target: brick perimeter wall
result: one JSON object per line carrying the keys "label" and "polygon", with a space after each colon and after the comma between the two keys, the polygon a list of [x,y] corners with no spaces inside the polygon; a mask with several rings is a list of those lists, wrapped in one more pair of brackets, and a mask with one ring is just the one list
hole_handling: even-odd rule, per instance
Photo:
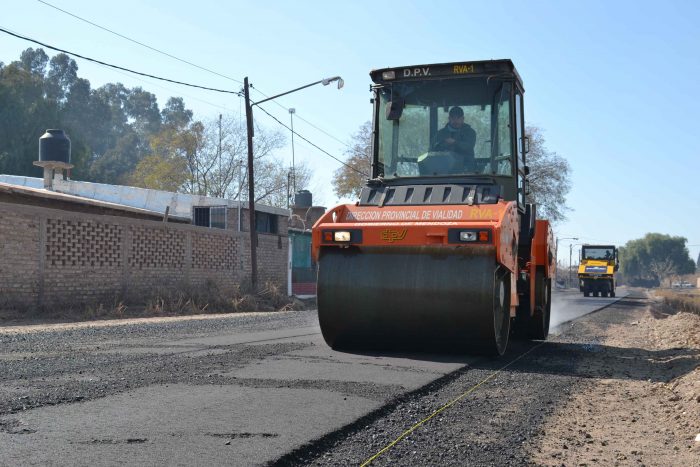
{"label": "brick perimeter wall", "polygon": [[[147,300],[155,287],[198,286],[211,279],[221,286],[230,287],[250,279],[249,239],[247,233],[109,216],[99,216],[0,202],[0,306],[72,305],[124,297],[136,302]],[[259,284],[270,281],[286,292],[288,253],[288,236],[259,234],[257,253]]]}

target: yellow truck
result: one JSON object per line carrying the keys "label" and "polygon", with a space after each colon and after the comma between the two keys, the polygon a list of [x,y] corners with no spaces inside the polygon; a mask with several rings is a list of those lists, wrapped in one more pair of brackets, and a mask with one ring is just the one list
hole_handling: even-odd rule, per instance
{"label": "yellow truck", "polygon": [[616,247],[612,245],[583,245],[581,251],[581,255],[578,272],[579,286],[580,290],[586,298],[592,295],[596,297],[615,297],[615,280],[614,273],[619,269],[618,252]]}

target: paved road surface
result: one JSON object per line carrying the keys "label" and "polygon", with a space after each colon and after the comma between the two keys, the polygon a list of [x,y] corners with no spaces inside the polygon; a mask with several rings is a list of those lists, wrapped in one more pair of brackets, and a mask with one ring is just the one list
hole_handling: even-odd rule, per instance
{"label": "paved road surface", "polygon": [[[435,355],[363,355],[335,352],[326,346],[320,334],[315,312],[293,312],[272,314],[230,315],[209,319],[166,322],[139,321],[116,326],[34,329],[0,329],[0,464],[11,465],[32,463],[86,465],[144,464],[193,465],[221,464],[242,465],[273,463],[303,445],[346,427],[355,421],[401,399],[402,395],[429,392],[431,383],[455,377],[474,357]],[[553,297],[557,323],[574,318],[610,303],[615,299],[583,298],[576,294],[558,291]]]}
{"label": "paved road surface", "polygon": [[628,295],[628,291],[626,287],[621,287],[616,290],[616,298],[588,297],[583,297],[583,294],[576,289],[557,289],[553,290],[552,299],[552,311],[550,324],[550,328],[553,329],[565,322],[570,321],[589,313],[593,310],[605,307]]}

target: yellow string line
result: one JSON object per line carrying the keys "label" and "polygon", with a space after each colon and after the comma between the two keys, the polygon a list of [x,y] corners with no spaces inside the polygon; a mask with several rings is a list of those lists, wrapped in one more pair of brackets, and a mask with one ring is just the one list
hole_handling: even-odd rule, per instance
{"label": "yellow string line", "polygon": [[525,356],[537,348],[544,344],[543,342],[533,347],[504,366],[491,374],[475,385],[470,388],[453,400],[442,406],[427,417],[414,425],[409,429],[404,432],[398,437],[374,455],[363,462],[360,467],[366,467],[375,460],[394,446],[400,441],[428,421],[445,410],[449,408],[468,395],[473,392],[482,385]]}

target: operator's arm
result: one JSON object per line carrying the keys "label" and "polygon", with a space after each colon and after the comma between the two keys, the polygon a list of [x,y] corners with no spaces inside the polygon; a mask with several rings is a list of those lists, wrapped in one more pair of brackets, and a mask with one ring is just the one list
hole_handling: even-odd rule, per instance
{"label": "operator's arm", "polygon": [[474,157],[474,151],[476,140],[476,133],[470,126],[466,126],[461,133],[460,131],[460,139],[454,143],[454,150],[462,154],[464,154],[470,157]]}
{"label": "operator's arm", "polygon": [[445,128],[443,128],[437,132],[435,143],[433,145],[433,150],[439,151],[443,151],[452,149],[454,141],[450,136],[450,132]]}

